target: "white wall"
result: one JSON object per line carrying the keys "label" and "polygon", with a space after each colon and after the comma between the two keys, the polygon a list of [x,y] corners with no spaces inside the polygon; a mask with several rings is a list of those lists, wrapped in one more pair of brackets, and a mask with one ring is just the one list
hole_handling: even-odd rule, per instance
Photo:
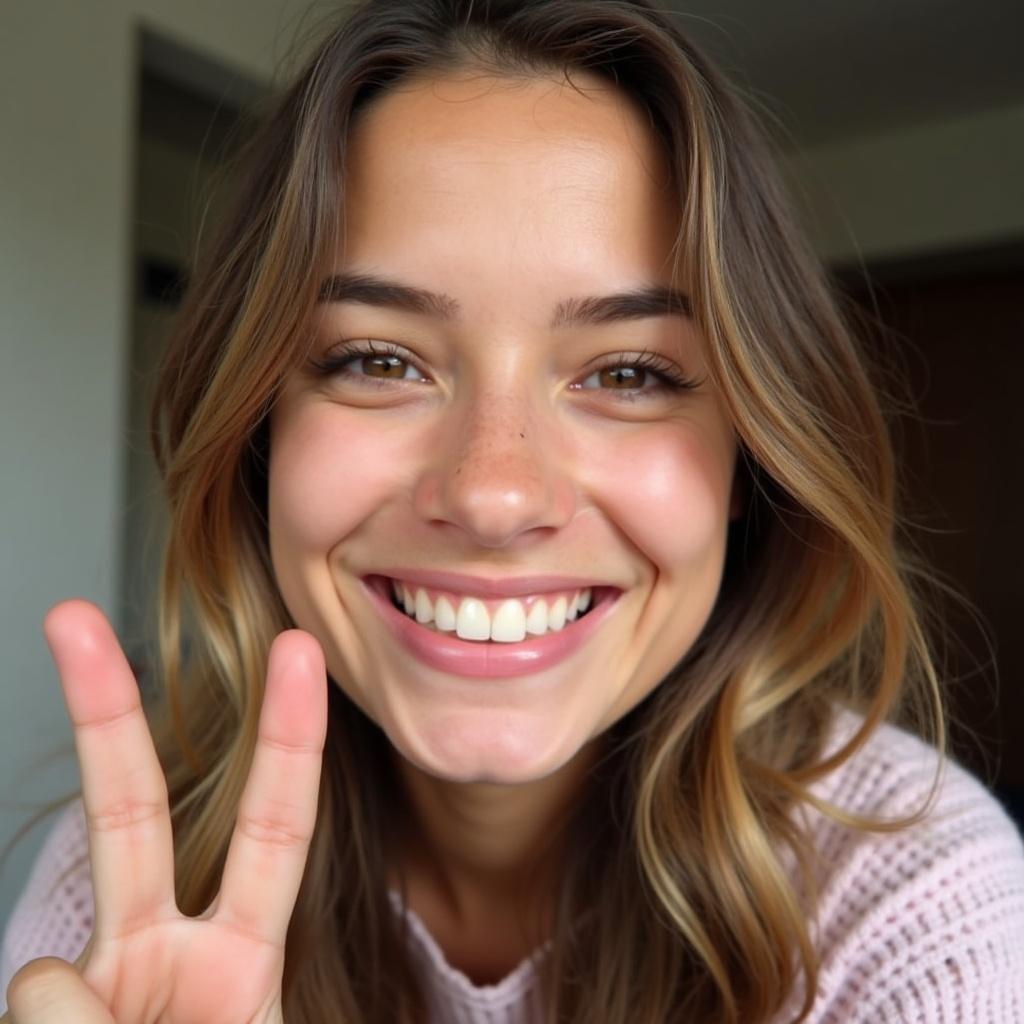
{"label": "white wall", "polygon": [[[25,802],[54,797],[78,784],[73,757],[43,773],[35,762],[71,739],[58,684],[40,629],[45,610],[60,599],[78,594],[95,601],[116,619],[124,466],[123,430],[130,323],[129,300],[134,108],[138,30],[142,24],[253,79],[269,80],[294,39],[303,0],[121,0],[4,3],[0,9],[0,562],[0,648],[5,654],[0,692],[0,844],[26,819]],[[0,878],[0,921],[5,920],[42,835],[38,832],[17,847]]]}

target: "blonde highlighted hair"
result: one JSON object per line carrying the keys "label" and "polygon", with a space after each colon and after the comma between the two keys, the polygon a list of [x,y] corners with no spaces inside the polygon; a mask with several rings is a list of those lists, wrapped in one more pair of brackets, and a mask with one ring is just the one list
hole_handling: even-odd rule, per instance
{"label": "blonde highlighted hair", "polygon": [[[700,638],[650,696],[610,729],[608,751],[557,839],[566,853],[557,888],[552,953],[543,965],[548,1020],[578,1024],[688,1021],[757,1022],[777,1011],[799,983],[807,994],[801,1020],[815,991],[816,956],[806,924],[813,915],[813,850],[793,810],[807,803],[854,828],[904,828],[927,810],[898,822],[865,821],[815,798],[811,786],[852,757],[883,720],[905,722],[944,749],[944,714],[917,585],[927,578],[903,538],[889,431],[879,388],[818,263],[792,220],[769,147],[740,98],[686,38],[673,18],[646,0],[370,0],[352,6],[281,100],[248,155],[245,185],[191,285],[158,381],[151,430],[172,516],[161,586],[159,641],[165,699],[152,720],[172,802],[179,904],[184,913],[201,914],[216,893],[254,744],[269,644],[291,621],[276,588],[268,554],[266,511],[267,416],[283,379],[305,354],[319,283],[330,271],[342,212],[347,129],[399,80],[471,67],[504,76],[570,75],[583,68],[615,84],[639,106],[663,143],[680,201],[674,269],[707,345],[707,366],[735,425],[748,497],[743,515],[730,528],[725,573],[717,604]],[[409,1024],[424,1018],[424,1005],[383,876],[403,796],[390,769],[387,738],[333,685],[317,831],[287,940],[283,1009],[289,1024]],[[837,707],[863,715],[859,731],[826,757],[826,739]]]}

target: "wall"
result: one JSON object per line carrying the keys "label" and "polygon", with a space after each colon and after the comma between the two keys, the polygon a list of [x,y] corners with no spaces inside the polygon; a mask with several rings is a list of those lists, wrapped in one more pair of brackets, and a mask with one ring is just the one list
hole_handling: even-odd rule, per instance
{"label": "wall", "polygon": [[801,196],[807,212],[807,222],[819,252],[832,262],[851,265],[862,258],[893,259],[939,250],[982,246],[1024,236],[1024,104],[1020,103],[968,116],[944,119],[875,135],[867,135],[809,149],[790,155],[789,168],[795,192]]}

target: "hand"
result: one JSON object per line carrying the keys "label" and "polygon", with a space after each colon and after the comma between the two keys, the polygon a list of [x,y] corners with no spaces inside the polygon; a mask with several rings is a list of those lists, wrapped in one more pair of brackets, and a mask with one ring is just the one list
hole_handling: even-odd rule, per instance
{"label": "hand", "polygon": [[109,623],[96,606],[77,600],[59,604],[47,614],[43,629],[56,662],[74,731],[88,827],[95,914],[93,938],[75,967],[50,957],[33,961],[17,972],[8,988],[9,1014],[2,1019],[17,1024],[142,1024],[159,1021],[163,1024],[282,1024],[281,990],[286,932],[303,873],[315,820],[327,715],[326,676],[322,652],[313,637],[294,629],[276,637],[270,652],[257,744],[230,844],[219,893],[201,918],[185,918],[176,907],[171,823],[166,785],[140,703],[138,688]]}

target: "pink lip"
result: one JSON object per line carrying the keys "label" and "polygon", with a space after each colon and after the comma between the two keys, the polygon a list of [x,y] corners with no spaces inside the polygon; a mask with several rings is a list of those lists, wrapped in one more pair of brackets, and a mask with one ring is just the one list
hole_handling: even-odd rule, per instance
{"label": "pink lip", "polygon": [[608,582],[584,577],[557,575],[537,575],[494,579],[451,571],[393,568],[373,573],[435,589],[483,598],[522,597],[530,594],[583,588],[609,586]]}
{"label": "pink lip", "polygon": [[360,579],[364,589],[394,635],[407,650],[428,666],[457,675],[480,678],[504,678],[539,672],[558,664],[580,648],[612,612],[622,592],[614,588],[598,587],[594,594],[594,605],[588,613],[559,632],[514,643],[464,641],[451,634],[439,633],[425,627],[398,610],[390,599],[388,578],[373,575]]}

